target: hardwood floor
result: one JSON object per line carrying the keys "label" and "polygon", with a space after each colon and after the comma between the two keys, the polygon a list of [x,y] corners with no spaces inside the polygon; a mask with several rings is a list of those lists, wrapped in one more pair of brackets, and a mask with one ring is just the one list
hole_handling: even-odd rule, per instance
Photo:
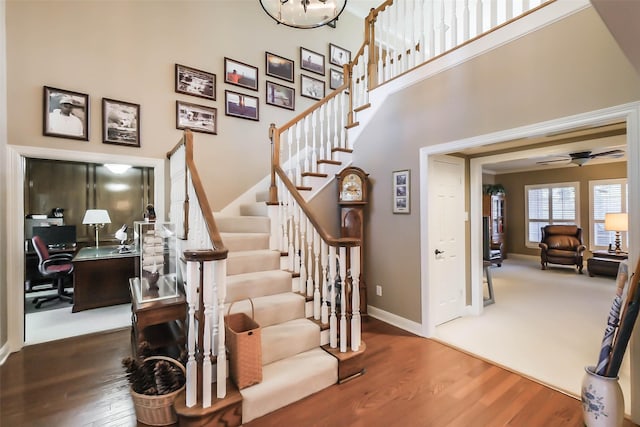
{"label": "hardwood floor", "polygon": [[[344,384],[333,386],[303,400],[246,424],[245,427],[282,426],[306,427],[311,426],[466,426],[582,426],[581,404],[578,400],[439,343],[418,337],[374,319],[368,318],[363,321],[363,339],[367,345],[365,375]],[[58,427],[93,426],[135,426],[136,422],[127,382],[119,361],[130,353],[130,330],[126,329],[107,333],[90,335],[26,347],[22,352],[12,354],[0,369],[0,426],[37,426]],[[627,420],[624,427],[635,426]]]}

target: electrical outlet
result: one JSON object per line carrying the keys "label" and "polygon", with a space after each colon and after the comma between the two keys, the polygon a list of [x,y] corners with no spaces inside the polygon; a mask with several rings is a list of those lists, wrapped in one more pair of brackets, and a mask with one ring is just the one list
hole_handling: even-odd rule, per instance
{"label": "electrical outlet", "polygon": [[382,296],[382,286],[380,285],[376,285],[376,295],[378,296]]}

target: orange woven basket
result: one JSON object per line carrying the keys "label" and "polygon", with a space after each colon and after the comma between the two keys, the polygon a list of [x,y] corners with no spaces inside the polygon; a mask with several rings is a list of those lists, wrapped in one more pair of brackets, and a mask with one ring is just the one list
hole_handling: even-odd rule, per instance
{"label": "orange woven basket", "polygon": [[[229,358],[230,376],[239,389],[241,389],[262,382],[262,360],[261,337],[261,328],[255,320],[255,310],[253,302],[250,298],[252,312],[252,316],[250,317],[244,313],[234,313],[225,315],[225,343],[229,352]],[[232,302],[228,309],[228,314],[233,304]]]}

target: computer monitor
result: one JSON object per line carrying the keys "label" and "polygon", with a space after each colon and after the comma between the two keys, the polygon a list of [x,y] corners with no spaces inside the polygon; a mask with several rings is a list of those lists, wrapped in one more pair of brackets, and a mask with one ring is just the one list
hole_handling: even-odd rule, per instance
{"label": "computer monitor", "polygon": [[54,248],[58,248],[62,249],[75,247],[76,243],[76,225],[51,225],[53,226],[33,227],[33,236],[40,236],[44,242],[50,249]]}

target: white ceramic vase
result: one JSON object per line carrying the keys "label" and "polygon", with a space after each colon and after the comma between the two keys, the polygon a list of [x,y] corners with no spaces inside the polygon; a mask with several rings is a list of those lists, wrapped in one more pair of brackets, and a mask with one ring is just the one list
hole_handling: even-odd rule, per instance
{"label": "white ceramic vase", "polygon": [[581,397],[583,409],[584,421],[586,427],[619,427],[623,425],[624,413],[624,398],[619,384],[618,377],[607,377],[596,374],[594,366],[585,367],[585,376],[583,376]]}

